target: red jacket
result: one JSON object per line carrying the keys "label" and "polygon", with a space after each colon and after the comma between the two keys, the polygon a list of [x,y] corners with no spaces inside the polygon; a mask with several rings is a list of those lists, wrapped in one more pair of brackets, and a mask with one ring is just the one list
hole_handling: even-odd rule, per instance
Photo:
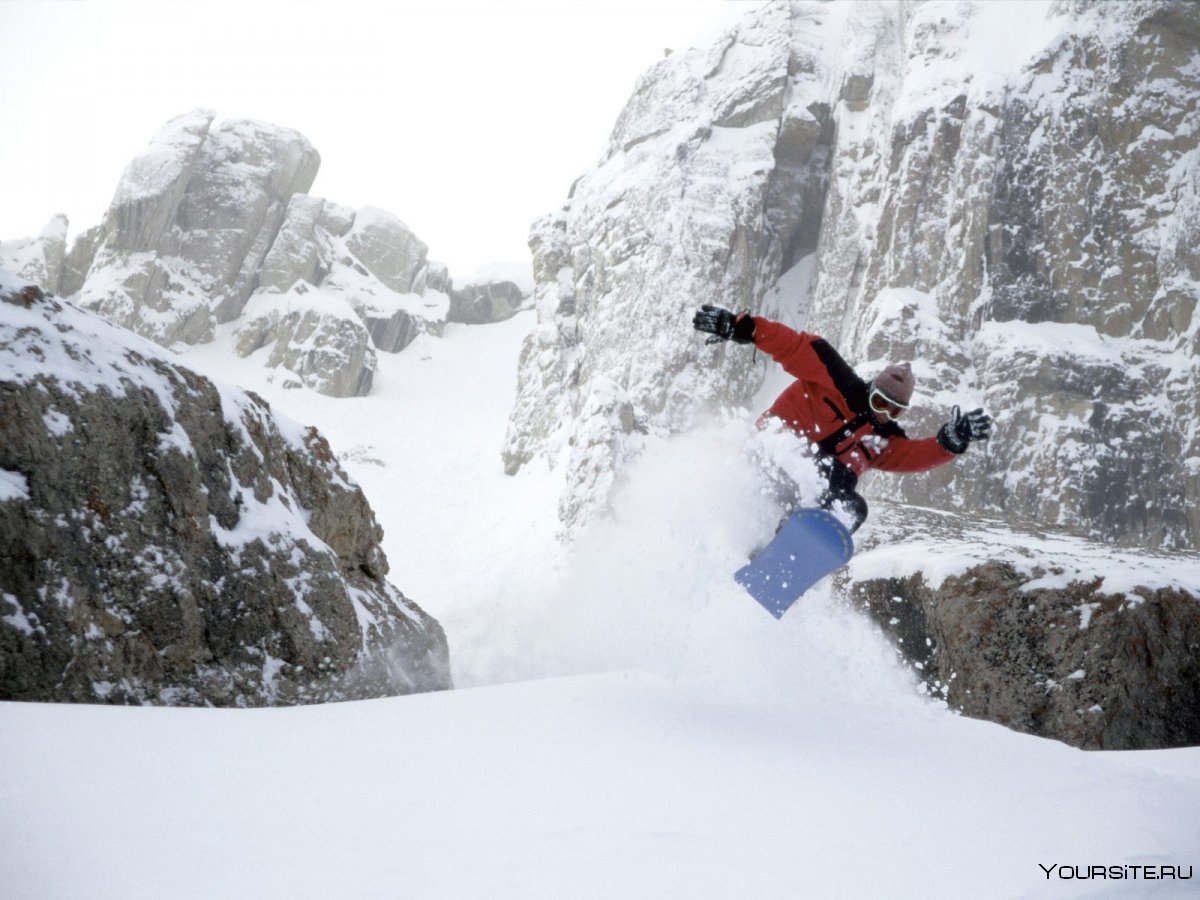
{"label": "red jacket", "polygon": [[764,415],[778,418],[791,430],[820,446],[821,453],[837,458],[859,476],[867,467],[896,472],[918,472],[928,470],[951,461],[955,456],[940,445],[936,438],[909,439],[895,422],[878,423],[869,412],[869,388],[828,342],[818,336],[793,330],[779,323],[755,316],[754,340],[757,346],[769,354],[798,380],[783,391]]}

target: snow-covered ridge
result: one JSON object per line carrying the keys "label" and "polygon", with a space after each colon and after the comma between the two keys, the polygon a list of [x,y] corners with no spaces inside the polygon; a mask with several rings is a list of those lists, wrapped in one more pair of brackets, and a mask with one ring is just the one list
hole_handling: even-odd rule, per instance
{"label": "snow-covered ridge", "polygon": [[1128,596],[1165,589],[1186,593],[1200,601],[1200,554],[1193,552],[1158,552],[1125,550],[1060,531],[1034,532],[991,519],[913,507],[880,504],[884,522],[870,532],[864,549],[848,565],[845,576],[854,581],[920,576],[931,590],[940,589],[948,578],[962,577],[985,560],[1010,566],[1022,579],[1022,591],[1052,588],[1064,589],[1073,584],[1092,583],[1105,595]]}
{"label": "snow-covered ridge", "polygon": [[[1125,873],[1190,863],[1200,787],[1200,749],[1089,754],[955,714],[921,694],[871,625],[822,585],[777,623],[744,594],[728,573],[776,521],[739,449],[752,435],[753,415],[667,439],[655,438],[621,476],[613,520],[593,523],[561,585],[555,583],[563,548],[553,541],[554,479],[538,464],[509,479],[494,465],[520,341],[532,315],[491,328],[451,327],[443,340],[419,337],[413,352],[382,358],[375,397],[347,402],[266,382],[267,370],[206,344],[186,354],[241,379],[297,419],[316,422],[378,509],[388,555],[406,587],[445,624],[468,690],[268,711],[135,709],[79,704],[0,703],[0,787],[7,801],[0,832],[8,895],[112,897],[394,894],[397,887],[430,898],[739,896],[751,882],[762,896],[958,897],[1089,896],[1108,885],[1164,896],[1195,881],[1048,877],[1040,865],[1082,870],[1099,859]],[[1096,677],[1090,662],[1085,677],[1040,687],[1055,698]],[[3,605],[0,618],[21,622],[21,610]],[[164,803],[189,815],[163,815]],[[881,507],[871,527],[890,520]]]}

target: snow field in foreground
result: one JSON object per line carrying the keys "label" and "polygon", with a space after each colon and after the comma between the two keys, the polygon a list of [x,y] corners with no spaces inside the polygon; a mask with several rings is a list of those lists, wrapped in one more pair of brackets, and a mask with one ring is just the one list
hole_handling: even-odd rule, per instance
{"label": "snow field in foreground", "polygon": [[5,704],[0,739],[4,815],[0,828],[7,897],[626,897],[973,897],[1186,896],[1177,883],[1049,883],[1039,865],[1185,864],[1197,857],[1194,813],[1200,794],[1195,753],[1187,763],[1192,775],[1158,773],[1155,759],[1181,761],[1181,753],[1091,754],[922,707],[810,697],[789,707],[734,701],[650,674],[612,673],[359,703],[265,711],[145,709]]}

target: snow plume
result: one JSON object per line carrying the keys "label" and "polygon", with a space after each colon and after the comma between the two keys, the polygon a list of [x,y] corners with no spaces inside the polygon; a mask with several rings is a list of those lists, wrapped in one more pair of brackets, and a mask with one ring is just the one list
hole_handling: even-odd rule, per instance
{"label": "snow plume", "polygon": [[793,437],[756,429],[747,415],[715,419],[682,436],[649,439],[643,454],[623,471],[606,515],[595,519],[568,548],[548,541],[554,572],[540,584],[522,583],[519,596],[496,597],[497,616],[457,632],[453,654],[456,684],[465,685],[636,668],[654,671],[684,686],[728,701],[787,703],[791,697],[812,696],[815,683],[827,697],[915,697],[911,679],[900,671],[893,651],[865,619],[834,598],[826,585],[817,588],[780,623],[758,607],[731,578],[753,550],[768,541],[784,511],[772,486],[763,479],[763,466],[785,465],[807,499],[819,490],[817,473]]}

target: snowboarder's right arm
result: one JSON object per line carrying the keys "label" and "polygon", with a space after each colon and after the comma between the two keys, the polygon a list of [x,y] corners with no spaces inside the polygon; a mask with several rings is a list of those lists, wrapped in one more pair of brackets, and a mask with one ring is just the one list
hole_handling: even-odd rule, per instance
{"label": "snowboarder's right arm", "polygon": [[845,394],[860,381],[827,341],[815,334],[795,330],[781,323],[762,317],[754,317],[753,339],[756,346],[766,352],[792,376],[801,380],[836,386]]}
{"label": "snowboarder's right arm", "polygon": [[732,339],[736,343],[746,344],[754,341],[755,320],[746,312],[736,314],[726,309],[705,303],[693,317],[693,326],[695,330],[713,335],[706,340],[706,345]]}
{"label": "snowboarder's right arm", "polygon": [[766,318],[743,313],[737,314],[719,307],[706,305],[694,316],[693,325],[696,330],[712,334],[709,343],[731,339],[738,343],[753,343],[771,356],[790,374],[799,379],[821,382],[830,381],[829,363],[821,358],[832,354],[822,354],[813,346],[828,347],[827,343],[817,335],[796,331],[783,324]]}

